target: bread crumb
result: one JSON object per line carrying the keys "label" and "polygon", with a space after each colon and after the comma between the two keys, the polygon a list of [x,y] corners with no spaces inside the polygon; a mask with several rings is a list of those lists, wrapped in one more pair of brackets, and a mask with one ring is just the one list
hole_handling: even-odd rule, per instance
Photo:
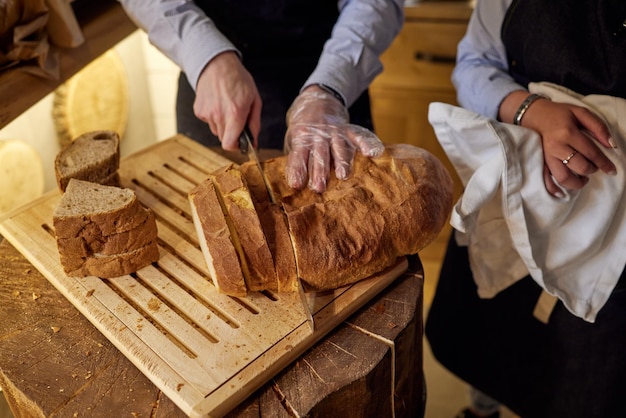
{"label": "bread crumb", "polygon": [[179,383],[176,387],[176,391],[179,392],[182,388],[184,385],[184,383]]}
{"label": "bread crumb", "polygon": [[60,331],[60,327],[55,326],[51,326],[52,331],[55,333],[59,332]]}
{"label": "bread crumb", "polygon": [[16,290],[12,292],[12,296],[15,298],[19,297],[21,293],[21,292]]}
{"label": "bread crumb", "polygon": [[33,292],[32,295],[32,299],[35,300],[39,299],[41,296],[42,295]]}
{"label": "bread crumb", "polygon": [[88,297],[92,296],[95,291],[95,289],[91,289],[86,293],[86,297]]}
{"label": "bread crumb", "polygon": [[156,298],[151,298],[148,302],[148,309],[152,311],[158,311],[160,308],[161,302]]}

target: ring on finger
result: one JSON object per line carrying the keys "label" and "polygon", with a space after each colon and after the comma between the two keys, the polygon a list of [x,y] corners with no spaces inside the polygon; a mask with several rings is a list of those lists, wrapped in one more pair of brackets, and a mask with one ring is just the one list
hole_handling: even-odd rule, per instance
{"label": "ring on finger", "polygon": [[575,150],[573,152],[564,159],[562,161],[563,164],[566,165],[570,162],[571,158],[572,158],[579,152]]}

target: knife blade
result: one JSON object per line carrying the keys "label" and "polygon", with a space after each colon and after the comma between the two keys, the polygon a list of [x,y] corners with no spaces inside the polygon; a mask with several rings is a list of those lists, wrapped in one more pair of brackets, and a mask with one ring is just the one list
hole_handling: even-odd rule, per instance
{"label": "knife blade", "polygon": [[[265,186],[269,195],[270,201],[276,205],[277,202],[270,186],[255,149],[252,140],[252,136],[248,126],[246,125],[239,138],[239,148],[242,153],[247,155],[249,159],[255,163],[261,174]],[[313,316],[301,279],[297,277],[298,283],[298,290],[301,303],[309,325],[313,332],[315,324]]]}
{"label": "knife blade", "polygon": [[277,202],[261,164],[253,144],[252,135],[250,131],[248,126],[246,125],[239,138],[239,148],[242,153],[247,155],[250,160],[254,162],[259,170],[270,199],[272,203],[276,204]]}

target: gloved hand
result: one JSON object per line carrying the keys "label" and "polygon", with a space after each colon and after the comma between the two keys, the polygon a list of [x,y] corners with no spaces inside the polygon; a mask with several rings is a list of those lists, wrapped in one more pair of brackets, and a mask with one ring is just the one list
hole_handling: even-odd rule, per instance
{"label": "gloved hand", "polygon": [[318,86],[311,86],[306,89],[294,100],[287,113],[287,131],[285,139],[285,150],[288,154],[288,159],[285,176],[289,186],[299,190],[307,185],[310,189],[319,193],[325,191],[331,167],[334,166],[335,174],[338,179],[346,179],[350,175],[354,155],[357,149],[365,156],[374,157],[380,155],[384,150],[384,145],[374,133],[365,128],[349,123],[349,115],[345,106],[335,97]]}

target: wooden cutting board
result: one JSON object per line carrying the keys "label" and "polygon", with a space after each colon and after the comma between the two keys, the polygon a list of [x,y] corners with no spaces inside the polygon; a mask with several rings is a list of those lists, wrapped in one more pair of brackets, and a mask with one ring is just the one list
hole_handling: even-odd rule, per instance
{"label": "wooden cutting board", "polygon": [[96,277],[74,278],[65,275],[59,262],[52,224],[52,213],[60,198],[58,190],[51,192],[0,219],[0,233],[32,263],[54,286],[157,386],[189,416],[223,416],[383,289],[407,269],[407,260],[402,258],[391,268],[373,277],[332,292],[307,294],[309,303],[314,314],[315,330],[311,332],[297,294],[266,292],[254,293],[245,298],[235,298],[218,293],[212,284],[198,242],[186,196],[188,191],[206,178],[208,173],[231,161],[182,136],[176,136],[128,157],[121,162],[120,175],[124,186],[133,188],[142,202],[153,210],[157,218],[161,256],[158,262],[131,275],[109,280]]}

